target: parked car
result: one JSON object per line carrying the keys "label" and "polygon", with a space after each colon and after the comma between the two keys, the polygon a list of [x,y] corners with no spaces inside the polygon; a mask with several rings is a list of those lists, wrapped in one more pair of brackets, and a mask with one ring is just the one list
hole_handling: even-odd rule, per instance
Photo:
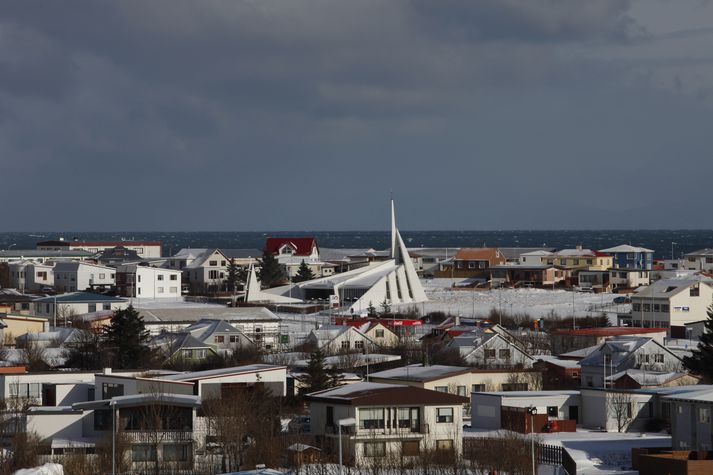
{"label": "parked car", "polygon": [[624,304],[631,303],[631,299],[629,297],[623,296],[618,296],[613,299],[613,303],[616,304]]}

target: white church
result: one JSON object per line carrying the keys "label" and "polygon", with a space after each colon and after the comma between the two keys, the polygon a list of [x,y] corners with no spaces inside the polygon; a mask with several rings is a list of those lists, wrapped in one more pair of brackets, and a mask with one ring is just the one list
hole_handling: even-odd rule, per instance
{"label": "white church", "polygon": [[319,299],[326,299],[334,304],[338,304],[344,311],[361,314],[371,305],[378,307],[385,300],[389,305],[414,304],[428,301],[406,247],[396,226],[394,203],[392,199],[391,204],[391,258],[385,261],[372,263],[365,267],[323,278],[262,290],[255,269],[251,266],[245,294],[245,302],[286,303],[300,304]]}

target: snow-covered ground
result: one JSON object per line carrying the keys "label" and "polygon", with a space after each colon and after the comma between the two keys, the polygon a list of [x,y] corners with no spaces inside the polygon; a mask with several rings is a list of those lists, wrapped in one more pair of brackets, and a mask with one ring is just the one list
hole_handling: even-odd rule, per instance
{"label": "snow-covered ground", "polygon": [[28,469],[22,469],[15,472],[14,475],[64,475],[64,473],[62,465],[53,463],[47,463],[40,467]]}
{"label": "snow-covered ground", "polygon": [[[427,312],[441,311],[453,314],[459,314],[465,317],[476,316],[485,316],[493,309],[499,309],[506,313],[527,313],[534,317],[541,317],[553,312],[562,317],[571,315],[574,307],[575,316],[581,316],[592,315],[591,307],[610,304],[616,295],[607,293],[598,294],[560,290],[552,290],[533,288],[481,290],[474,291],[468,290],[452,291],[452,284],[462,279],[430,279],[421,281],[429,301],[416,307]],[[626,310],[623,305],[615,310]]]}
{"label": "snow-covered ground", "polygon": [[[595,432],[584,430],[577,430],[577,432],[569,433],[539,434],[537,435],[543,444],[565,447],[576,463],[578,475],[636,474],[639,472],[631,470],[631,449],[641,447],[662,447],[671,446],[671,436],[666,434],[652,433],[642,433]],[[497,437],[500,431],[489,431],[474,429],[467,429],[464,433],[464,437]],[[542,473],[550,473],[543,467]]]}

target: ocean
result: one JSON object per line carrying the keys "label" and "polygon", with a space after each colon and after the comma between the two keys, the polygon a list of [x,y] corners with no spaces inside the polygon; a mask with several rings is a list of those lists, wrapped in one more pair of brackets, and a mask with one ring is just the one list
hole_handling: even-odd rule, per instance
{"label": "ocean", "polygon": [[[572,248],[577,245],[596,250],[623,244],[646,247],[655,250],[655,258],[670,258],[672,249],[676,257],[695,250],[713,246],[713,230],[611,230],[539,231],[524,230],[520,231],[401,231],[402,236],[408,247],[535,247]],[[164,255],[170,255],[185,247],[204,248],[249,248],[262,249],[267,236],[316,236],[319,246],[327,248],[363,248],[386,249],[391,244],[389,231],[339,231],[265,232],[128,232],[111,232],[12,232],[0,233],[0,249],[34,249],[38,241],[56,239],[61,236],[66,239],[93,240],[115,240],[127,239],[162,241]]]}

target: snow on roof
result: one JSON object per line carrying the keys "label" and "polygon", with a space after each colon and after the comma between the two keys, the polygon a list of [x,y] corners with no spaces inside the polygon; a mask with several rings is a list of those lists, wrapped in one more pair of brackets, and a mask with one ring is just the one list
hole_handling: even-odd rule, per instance
{"label": "snow on roof", "polygon": [[146,322],[169,321],[173,322],[180,321],[195,322],[207,319],[216,319],[230,322],[237,321],[280,321],[280,318],[267,308],[261,307],[226,307],[222,305],[199,304],[174,302],[165,302],[166,307],[154,306],[145,306],[142,302],[139,312]]}
{"label": "snow on roof", "polygon": [[666,328],[645,328],[623,327],[601,327],[599,328],[565,329],[554,330],[551,334],[562,335],[581,335],[607,337],[615,336],[632,335],[666,332]]}
{"label": "snow on roof", "polygon": [[701,385],[699,386],[683,386],[679,388],[687,388],[675,393],[664,396],[668,399],[684,399],[705,402],[713,402],[713,385]]}
{"label": "snow on roof", "polygon": [[711,286],[713,283],[713,279],[703,277],[699,279],[663,279],[655,282],[647,286],[639,287],[635,292],[632,298],[665,297],[669,297],[681,292],[696,284],[702,283]]}
{"label": "snow on roof", "polygon": [[239,374],[253,373],[282,369],[286,369],[285,366],[272,365],[268,364],[255,364],[251,365],[248,365],[236,367],[222,368],[202,371],[181,373],[159,377],[161,379],[171,381],[187,381]]}
{"label": "snow on roof", "polygon": [[611,376],[607,376],[607,381],[616,381],[624,376],[628,376],[642,386],[662,385],[668,382],[686,375],[686,373],[678,372],[666,372],[646,371],[638,369],[627,369],[627,370],[615,373]]}
{"label": "snow on roof", "polygon": [[127,302],[127,299],[111,296],[93,293],[91,292],[83,292],[78,292],[67,293],[59,295],[40,298],[35,300],[35,302],[46,303],[82,303],[105,302]]}
{"label": "snow on roof", "polygon": [[555,397],[560,396],[562,397],[577,396],[581,395],[579,390],[543,390],[541,391],[510,391],[488,392],[478,392],[478,394],[485,394],[502,397],[513,398]]}
{"label": "snow on roof", "polygon": [[580,367],[579,360],[561,359],[555,356],[547,355],[542,355],[537,357],[541,361],[548,363],[565,368],[572,368],[572,369]]}
{"label": "snow on roof", "polygon": [[369,391],[376,391],[394,388],[403,388],[403,385],[365,382],[341,386],[308,394],[308,396],[316,396],[322,398],[350,399],[356,395],[360,395]]}
{"label": "snow on roof", "polygon": [[127,407],[150,403],[161,403],[181,406],[196,407],[200,407],[201,403],[201,399],[199,396],[168,393],[144,393],[138,394],[119,396],[108,399],[75,403],[71,406],[76,409],[87,410],[100,408],[108,406]]}
{"label": "snow on roof", "polygon": [[370,377],[375,378],[404,380],[417,381],[427,381],[441,378],[463,373],[470,372],[470,368],[466,367],[439,365],[433,365],[425,366],[421,364],[413,364],[402,367],[382,371],[370,374]]}
{"label": "snow on roof", "polygon": [[623,244],[625,245],[621,245],[605,249],[601,249],[600,252],[607,253],[653,253],[656,251],[641,247],[637,247],[629,245]]}

